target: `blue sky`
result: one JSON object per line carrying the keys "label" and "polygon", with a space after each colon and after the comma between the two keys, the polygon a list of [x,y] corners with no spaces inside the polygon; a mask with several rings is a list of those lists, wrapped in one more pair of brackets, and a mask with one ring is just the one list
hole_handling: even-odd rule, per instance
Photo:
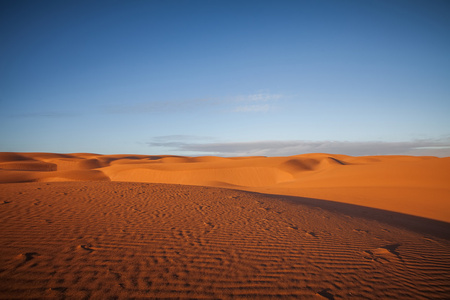
{"label": "blue sky", "polygon": [[240,155],[292,155],[313,152],[323,152],[355,155],[402,154],[450,156],[450,2],[445,0],[409,0],[213,1],[136,1],[0,1],[0,151],[80,152],[235,156]]}

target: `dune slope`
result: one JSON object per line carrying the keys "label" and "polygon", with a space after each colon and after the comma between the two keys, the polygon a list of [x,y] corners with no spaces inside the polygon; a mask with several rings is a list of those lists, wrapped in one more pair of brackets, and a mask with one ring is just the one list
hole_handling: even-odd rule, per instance
{"label": "dune slope", "polygon": [[[5,299],[46,298],[102,298],[168,298],[223,299],[242,298],[259,299],[282,298],[323,299],[445,299],[450,293],[450,239],[419,233],[380,221],[375,210],[369,208],[341,210],[336,202],[331,207],[313,199],[291,198],[210,187],[101,181],[53,182],[7,183],[0,185],[0,220],[2,227],[0,234],[0,297]],[[449,232],[449,223],[438,222],[441,230]],[[417,217],[414,223],[420,225],[421,219]]]}
{"label": "dune slope", "polygon": [[354,157],[342,155],[318,154],[311,154],[286,157],[247,157],[231,158],[134,155],[102,155],[87,153],[64,154],[42,153],[0,153],[0,183],[58,181],[72,181],[95,180],[179,184],[230,188],[264,193],[308,197],[329,200],[398,212],[443,221],[450,222],[450,158],[395,156]]}

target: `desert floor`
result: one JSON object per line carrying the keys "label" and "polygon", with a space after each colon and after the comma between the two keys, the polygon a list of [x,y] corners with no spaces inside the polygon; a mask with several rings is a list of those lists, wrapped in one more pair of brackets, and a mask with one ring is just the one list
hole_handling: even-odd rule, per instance
{"label": "desert floor", "polygon": [[286,157],[244,157],[238,158],[36,153],[0,153],[0,299],[44,298],[69,299],[145,298],[218,299],[241,298],[259,299],[276,298],[325,299],[449,299],[450,289],[450,158],[393,156],[355,157],[339,155],[315,154]]}

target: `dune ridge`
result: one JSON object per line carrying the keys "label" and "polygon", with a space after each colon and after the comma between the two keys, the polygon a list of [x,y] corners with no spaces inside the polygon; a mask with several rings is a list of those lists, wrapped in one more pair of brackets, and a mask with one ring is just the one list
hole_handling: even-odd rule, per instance
{"label": "dune ridge", "polygon": [[377,156],[355,157],[320,153],[281,157],[241,157],[227,158],[210,156],[196,157],[161,155],[102,155],[91,153],[58,154],[54,153],[5,153],[0,153],[0,183],[62,181],[76,181],[95,180],[135,182],[180,184],[230,188],[272,194],[310,197],[360,205],[450,222],[450,158],[399,156]]}

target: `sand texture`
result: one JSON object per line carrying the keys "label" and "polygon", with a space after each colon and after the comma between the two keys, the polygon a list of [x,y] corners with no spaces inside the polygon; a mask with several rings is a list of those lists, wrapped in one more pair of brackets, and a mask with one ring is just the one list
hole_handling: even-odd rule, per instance
{"label": "sand texture", "polygon": [[310,154],[286,157],[237,157],[233,158],[130,155],[102,155],[86,153],[66,154],[42,153],[4,153],[0,154],[0,183],[71,181],[89,181],[93,180],[179,184],[220,187],[272,194],[300,196],[360,205],[450,222],[450,158],[395,156],[354,157],[342,155],[318,154]]}
{"label": "sand texture", "polygon": [[225,299],[238,298],[261,299],[279,298],[322,299],[447,299],[450,294],[450,158],[393,156],[368,157],[316,154],[287,157],[248,157],[236,158],[121,155],[26,153],[0,153],[0,243],[0,299],[84,299],[136,298],[165,299]]}

